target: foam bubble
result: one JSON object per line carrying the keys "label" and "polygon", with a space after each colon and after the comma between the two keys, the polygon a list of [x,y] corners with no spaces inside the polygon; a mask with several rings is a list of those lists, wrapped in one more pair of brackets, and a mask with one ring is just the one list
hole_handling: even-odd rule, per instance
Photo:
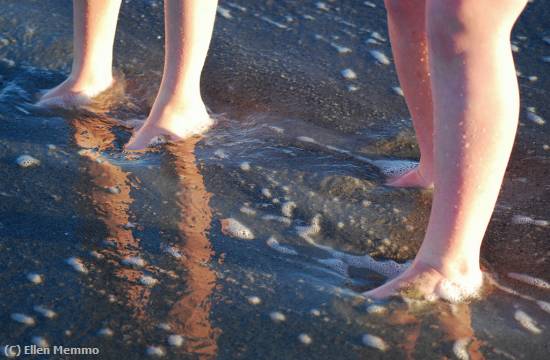
{"label": "foam bubble", "polygon": [[240,165],[240,169],[244,171],[250,171],[251,167],[249,162],[242,162]]}
{"label": "foam bubble", "polygon": [[247,227],[235,219],[231,218],[221,220],[222,231],[226,236],[230,236],[236,238],[246,240],[253,240],[255,237],[253,232]]}
{"label": "foam bubble", "polygon": [[226,19],[232,19],[233,17],[231,14],[229,9],[224,8],[220,6],[218,6],[217,9],[217,13]]}
{"label": "foam bubble", "polygon": [[321,313],[318,309],[311,309],[309,313],[313,316],[318,317],[322,314]]}
{"label": "foam bubble", "polygon": [[381,64],[385,65],[389,65],[391,63],[388,57],[382,52],[378,50],[373,50],[369,51],[370,55]]}
{"label": "foam bubble", "polygon": [[364,4],[365,5],[372,8],[376,8],[376,4],[373,3],[369,1],[365,1]]}
{"label": "foam bubble", "polygon": [[280,216],[272,215],[269,214],[267,215],[262,216],[262,219],[268,221],[274,221],[279,222],[284,224],[289,225],[291,224],[291,220],[289,218]]}
{"label": "foam bubble", "polygon": [[146,264],[145,260],[141,258],[136,256],[131,256],[133,257],[127,257],[122,260],[122,263],[125,265],[136,267],[140,268],[146,265]]}
{"label": "foam bubble", "polygon": [[181,335],[173,334],[169,336],[167,341],[169,345],[173,346],[174,347],[180,347],[182,346],[184,342],[184,338]]}
{"label": "foam bubble", "polygon": [[256,214],[256,210],[253,209],[248,206],[245,205],[240,208],[240,212],[247,215],[251,216],[255,216]]}
{"label": "foam bubble", "polygon": [[548,290],[549,288],[550,290],[550,283],[542,279],[523,274],[511,272],[506,275],[511,278],[539,288]]}
{"label": "foam bubble", "polygon": [[393,87],[392,86],[392,90],[395,91],[393,92],[400,96],[404,96],[404,93],[401,87],[397,86]]}
{"label": "foam bubble", "polygon": [[542,331],[537,325],[536,321],[530,316],[528,314],[521,310],[516,310],[515,314],[514,312],[514,317],[522,327],[533,334],[540,334]]}
{"label": "foam bubble", "polygon": [[277,251],[283,254],[290,255],[298,255],[297,251],[287,246],[280,245],[280,244],[274,236],[271,236],[266,242],[268,246]]}
{"label": "foam bubble", "polygon": [[457,340],[456,340],[453,345],[453,352],[458,359],[461,360],[469,360],[469,356],[467,348],[472,339],[468,338],[462,338]]}
{"label": "foam bubble", "polygon": [[69,265],[76,271],[82,273],[88,273],[88,271],[81,259],[74,257],[72,257],[68,259],[67,258],[66,263]]}
{"label": "foam bubble", "polygon": [[163,347],[159,346],[148,346],[146,350],[146,354],[149,356],[156,357],[161,357],[165,356],[166,353]]}
{"label": "foam bubble", "polygon": [[114,334],[113,330],[112,330],[109,328],[103,328],[99,330],[98,330],[97,334],[100,336],[107,337],[112,337]]}
{"label": "foam bubble", "polygon": [[388,177],[393,177],[402,175],[418,167],[418,162],[405,160],[375,160],[371,162],[375,166],[380,170],[382,174]]}
{"label": "foam bubble", "polygon": [[34,318],[22,313],[15,313],[11,314],[11,319],[17,322],[30,326],[34,326],[36,322],[35,322]]}
{"label": "foam bubble", "polygon": [[252,305],[257,305],[261,304],[261,299],[257,296],[248,296],[247,299],[248,303]]}
{"label": "foam bubble", "polygon": [[31,338],[31,342],[39,348],[48,348],[49,346],[48,342],[44,337],[38,336],[34,336]]}
{"label": "foam bubble", "polygon": [[281,134],[284,133],[285,130],[283,128],[275,126],[269,126],[267,127],[277,133]]}
{"label": "foam bubble", "polygon": [[383,314],[387,312],[387,308],[383,306],[375,304],[370,304],[372,305],[367,306],[366,311],[370,314],[377,314],[375,315]]}
{"label": "foam bubble", "polygon": [[538,125],[542,126],[544,125],[546,121],[539,115],[533,112],[529,111],[527,113],[527,119],[531,121]]}
{"label": "foam bubble", "polygon": [[142,275],[139,280],[141,284],[148,287],[152,287],[156,285],[158,282],[158,280],[152,277],[147,275]]}
{"label": "foam bubble", "polygon": [[389,347],[388,346],[386,342],[381,338],[377,336],[369,334],[364,334],[362,338],[362,341],[364,345],[377,349],[383,352],[387,351]]}
{"label": "foam bubble", "polygon": [[318,2],[315,4],[318,9],[325,11],[329,11],[330,9],[326,3],[322,2]]}
{"label": "foam bubble", "polygon": [[341,71],[341,75],[346,79],[349,80],[353,80],[357,78],[357,74],[351,69],[347,68]]}
{"label": "foam bubble", "polygon": [[176,247],[172,246],[166,246],[163,248],[164,252],[165,252],[169,254],[175,258],[178,259],[182,258],[183,256],[179,250]]}
{"label": "foam bubble", "polygon": [[276,311],[269,313],[271,320],[277,323],[286,321],[286,317],[283,313]]}
{"label": "foam bubble", "polygon": [[439,283],[436,291],[440,298],[451,303],[460,303],[470,299],[479,297],[479,293],[483,283],[483,278],[481,275],[478,279],[471,281],[466,284],[459,284],[446,279],[444,279]]}
{"label": "foam bubble", "polygon": [[35,167],[40,165],[40,160],[37,159],[29,155],[21,155],[15,160],[16,164],[23,168]]}
{"label": "foam bubble", "polygon": [[26,276],[28,280],[34,284],[39,284],[43,282],[43,276],[40,274],[34,273],[30,273]]}
{"label": "foam bubble", "polygon": [[319,262],[335,271],[340,274],[347,277],[348,275],[348,271],[349,267],[346,263],[341,260],[337,259],[319,259],[318,262]]}
{"label": "foam bubble", "polygon": [[283,203],[281,207],[281,211],[284,216],[290,218],[292,218],[294,209],[297,207],[296,203],[292,201],[288,201],[284,203]]}
{"label": "foam bubble", "polygon": [[550,303],[545,301],[539,300],[536,301],[537,304],[540,308],[548,313],[550,313]]}
{"label": "foam bubble", "polygon": [[45,307],[40,305],[37,305],[33,307],[33,310],[43,316],[43,317],[51,319],[56,317],[57,315],[53,310],[46,308]]}
{"label": "foam bubble", "polygon": [[298,340],[303,344],[306,345],[310,345],[313,341],[309,334],[303,333],[298,336]]}
{"label": "foam bubble", "polygon": [[262,195],[267,198],[269,199],[272,198],[272,194],[270,190],[271,189],[265,188],[264,187],[261,191]]}
{"label": "foam bubble", "polygon": [[316,140],[310,137],[304,136],[300,136],[296,138],[296,139],[303,142],[312,143],[316,144],[317,143]]}
{"label": "foam bubble", "polygon": [[312,236],[317,234],[320,233],[321,229],[321,216],[320,214],[316,214],[312,219],[310,225],[308,226],[297,226],[296,228],[298,235],[304,238]]}

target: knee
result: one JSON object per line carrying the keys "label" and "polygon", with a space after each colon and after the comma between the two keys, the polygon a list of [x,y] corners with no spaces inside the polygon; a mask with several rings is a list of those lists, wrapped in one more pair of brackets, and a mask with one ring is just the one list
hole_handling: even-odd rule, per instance
{"label": "knee", "polygon": [[508,41],[510,32],[514,23],[528,0],[447,0],[443,1],[435,0],[430,0],[427,9],[427,35],[431,46],[433,50],[445,53],[459,53],[463,47],[475,46],[477,42],[490,38],[499,38]]}

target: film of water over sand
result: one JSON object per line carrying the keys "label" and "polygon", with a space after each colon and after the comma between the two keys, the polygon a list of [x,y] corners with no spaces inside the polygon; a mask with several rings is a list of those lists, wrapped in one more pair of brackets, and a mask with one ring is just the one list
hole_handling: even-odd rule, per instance
{"label": "film of water over sand", "polygon": [[387,31],[386,14],[382,0],[302,1],[220,0],[213,39],[202,77],[202,95],[217,124],[203,136],[179,143],[161,145],[139,155],[122,151],[132,132],[131,124],[146,118],[161,80],[164,54],[163,5],[161,1],[123,0],[115,44],[115,68],[119,91],[101,105],[69,110],[40,109],[34,105],[42,92],[62,82],[70,71],[72,58],[72,11],[70,1],[1,0],[0,23],[0,353],[16,358],[18,346],[29,351],[23,358],[66,359],[88,358],[109,359],[426,359],[550,359],[550,137],[550,3],[540,0],[530,1],[511,35],[521,95],[521,111],[517,138],[497,204],[482,246],[481,263],[492,281],[480,300],[457,304],[441,301],[430,304],[396,298],[369,303],[361,294],[380,285],[409,264],[421,244],[429,216],[432,191],[386,187],[385,178],[417,163],[420,152],[396,74]]}

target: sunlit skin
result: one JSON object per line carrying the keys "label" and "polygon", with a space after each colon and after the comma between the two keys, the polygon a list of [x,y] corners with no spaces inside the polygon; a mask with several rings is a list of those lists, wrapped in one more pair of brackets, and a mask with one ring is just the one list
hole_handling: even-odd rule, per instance
{"label": "sunlit skin", "polygon": [[[160,88],[148,118],[132,137],[126,147],[127,150],[142,150],[159,136],[164,136],[175,142],[206,131],[213,125],[213,121],[208,114],[200,93],[200,77],[211,39],[216,14],[217,0],[166,0],[164,4],[165,18],[165,47],[166,51],[163,76]],[[73,12],[74,20],[74,56],[71,74],[63,83],[45,93],[39,101],[37,105],[49,107],[66,107],[83,105],[89,103],[93,97],[106,90],[113,84],[112,65],[113,47],[117,21],[121,0],[74,0]]]}
{"label": "sunlit skin", "polygon": [[213,254],[212,247],[208,237],[212,216],[211,210],[209,206],[210,194],[206,189],[203,178],[197,166],[194,151],[198,138],[191,138],[167,148],[180,183],[180,189],[177,195],[177,203],[181,210],[181,218],[178,226],[183,241],[178,246],[182,255],[181,263],[187,270],[186,282],[187,294],[174,304],[169,312],[168,317],[173,333],[184,335],[186,339],[184,346],[186,352],[196,354],[202,359],[215,358],[218,350],[217,339],[222,331],[213,326],[210,319],[211,302],[210,298],[216,285],[217,278],[215,273],[208,265]]}
{"label": "sunlit skin", "polygon": [[[471,289],[481,285],[482,274],[479,265],[480,246],[498,195],[514,140],[519,112],[519,93],[510,44],[510,33],[514,23],[526,4],[526,0],[429,0],[425,2],[426,14],[426,35],[428,46],[434,125],[434,192],[432,209],[424,241],[413,263],[405,272],[380,287],[366,293],[367,297],[380,298],[400,292],[403,288],[412,286],[429,298],[436,298],[442,295],[441,287],[446,280]],[[406,17],[409,1],[388,1],[390,16],[395,23],[397,15]]]}

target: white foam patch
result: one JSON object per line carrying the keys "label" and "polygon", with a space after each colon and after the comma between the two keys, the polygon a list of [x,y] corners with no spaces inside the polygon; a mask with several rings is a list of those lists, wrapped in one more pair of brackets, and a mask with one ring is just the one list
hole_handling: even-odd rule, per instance
{"label": "white foam patch", "polygon": [[306,345],[310,345],[313,341],[310,335],[303,333],[298,336],[298,340],[303,344]]}
{"label": "white foam patch", "polygon": [[271,312],[269,315],[272,321],[276,322],[277,323],[286,321],[286,317],[283,313],[276,311],[275,312]]}
{"label": "white foam patch", "polygon": [[290,218],[292,218],[294,209],[297,207],[296,203],[292,201],[288,201],[284,203],[283,203],[281,207],[281,211],[284,216]]}
{"label": "white foam patch", "polygon": [[24,324],[28,326],[34,326],[36,323],[34,319],[34,318],[22,313],[14,313],[10,315],[11,319],[22,324]]}
{"label": "white foam patch", "polygon": [[21,155],[15,161],[17,165],[23,168],[27,168],[39,166],[41,161],[29,155]]}
{"label": "white foam patch", "polygon": [[222,7],[220,6],[218,6],[217,9],[217,13],[223,17],[227,19],[232,19],[233,17],[231,14],[230,10]]}
{"label": "white foam patch", "polygon": [[283,128],[275,126],[269,126],[267,127],[277,133],[281,134],[284,133],[285,130]]}
{"label": "white foam patch", "polygon": [[269,214],[267,215],[262,216],[262,220],[269,221],[274,221],[279,222],[286,225],[290,225],[292,221],[289,218],[280,216],[272,215]]}
{"label": "white foam patch", "polygon": [[122,262],[124,265],[136,267],[140,268],[145,266],[146,264],[145,260],[139,257],[135,256],[133,257],[127,257],[122,260]]}
{"label": "white foam patch", "polygon": [[370,304],[372,305],[367,306],[366,311],[370,314],[374,314],[378,315],[387,313],[387,308],[383,306],[375,304]]}
{"label": "white foam patch", "polygon": [[30,273],[26,276],[28,280],[34,284],[41,284],[43,281],[43,276],[40,274],[34,273]]}
{"label": "white foam patch", "polygon": [[550,288],[550,283],[542,279],[527,275],[518,273],[511,272],[507,274],[507,276],[515,280],[517,280],[523,282],[532,286],[538,287],[542,289],[549,290]]}
{"label": "white foam patch", "polygon": [[345,277],[348,277],[348,271],[349,267],[346,263],[341,260],[337,259],[318,259],[318,262],[326,266],[335,271],[339,274]]}
{"label": "white foam patch", "polygon": [[109,328],[100,328],[102,329],[98,330],[97,335],[105,337],[112,337],[114,334],[113,330]]}
{"label": "white foam patch", "polygon": [[225,235],[236,238],[246,240],[254,240],[255,236],[251,229],[250,229],[235,219],[231,218],[223,219],[221,221],[222,231]]}
{"label": "white foam patch", "polygon": [[444,279],[437,285],[436,292],[439,297],[444,300],[451,303],[461,303],[468,300],[479,297],[479,294],[483,284],[483,277],[482,274],[479,278],[468,282],[467,284],[459,284],[446,279]]}
{"label": "white foam patch", "polygon": [[278,252],[287,255],[291,255],[295,256],[299,253],[293,249],[292,248],[287,246],[281,245],[275,237],[271,236],[267,241],[266,243],[269,247]]}
{"label": "white foam patch", "polygon": [[31,343],[35,345],[39,348],[47,348],[49,347],[49,343],[48,342],[44,337],[38,336],[33,336],[31,339]]}
{"label": "white foam patch", "polygon": [[536,301],[536,302],[539,307],[543,310],[548,313],[550,313],[550,303],[545,301],[539,300]]}
{"label": "white foam patch", "polygon": [[316,140],[310,137],[304,136],[300,136],[296,139],[302,142],[312,143],[315,144],[317,143]]}
{"label": "white foam patch", "polygon": [[153,357],[162,357],[166,355],[166,353],[163,347],[157,346],[148,346],[146,352],[147,355]]}
{"label": "white foam patch", "polygon": [[462,338],[457,340],[456,340],[453,345],[453,352],[458,359],[461,360],[468,360],[470,359],[467,348],[472,339],[468,338]]}
{"label": "white foam patch", "polygon": [[545,125],[546,121],[539,115],[533,112],[528,111],[527,114],[527,119],[531,121],[538,125],[542,126]]}
{"label": "white foam patch", "polygon": [[365,5],[372,8],[376,8],[376,4],[373,3],[369,1],[365,1],[364,4]]}
{"label": "white foam patch", "polygon": [[169,254],[175,258],[178,259],[182,258],[183,256],[180,251],[176,247],[172,246],[166,246],[163,248],[164,252],[165,252]]}
{"label": "white foam patch", "polygon": [[400,96],[404,97],[404,93],[401,87],[397,86],[393,87],[392,86],[392,90],[394,91],[394,93]]}
{"label": "white foam patch", "polygon": [[255,216],[257,212],[252,208],[251,208],[248,206],[243,206],[240,208],[240,212],[247,215],[251,216]]}
{"label": "white foam patch", "polygon": [[528,224],[540,226],[548,226],[549,222],[545,220],[542,220],[534,219],[528,216],[522,215],[514,215],[512,218],[512,223],[517,225],[521,225]]}
{"label": "white foam patch", "polygon": [[348,69],[343,69],[341,72],[341,74],[344,78],[348,80],[352,80],[357,79],[357,74],[352,69],[346,68]]}
{"label": "white foam patch", "polygon": [[66,263],[69,265],[76,271],[82,273],[88,273],[88,270],[80,258],[72,257],[68,259],[67,258]]}
{"label": "white foam patch", "polygon": [[251,169],[250,163],[248,162],[242,162],[240,165],[240,169],[243,171],[250,171]]}
{"label": "white foam patch", "polygon": [[389,65],[391,62],[389,58],[382,52],[378,50],[372,50],[369,52],[372,57],[381,64],[385,65]]}
{"label": "white foam patch", "polygon": [[365,346],[371,347],[379,350],[383,352],[388,351],[389,347],[385,341],[381,338],[377,336],[369,334],[364,334],[362,338],[362,341]]}
{"label": "white foam patch", "polygon": [[528,314],[521,310],[516,310],[515,314],[514,312],[514,317],[517,322],[526,330],[533,334],[539,335],[538,334],[542,333],[542,331],[538,326],[537,322],[530,316]]}
{"label": "white foam patch", "polygon": [[37,305],[33,307],[33,310],[41,315],[46,318],[51,319],[56,317],[57,315],[54,311],[45,307],[40,305]]}
{"label": "white foam patch", "polygon": [[298,226],[297,225],[296,230],[299,236],[303,238],[310,237],[319,234],[321,230],[321,216],[320,214],[316,214],[312,219],[309,226]]}
{"label": "white foam patch", "polygon": [[158,282],[158,280],[151,276],[146,275],[142,275],[144,276],[141,276],[139,282],[143,285],[148,287],[152,287],[156,285]]}
{"label": "white foam patch", "polygon": [[174,347],[180,347],[182,346],[184,342],[184,338],[180,335],[174,334],[169,336],[167,341],[169,345],[170,345]]}
{"label": "white foam patch", "polygon": [[266,188],[263,188],[261,191],[262,195],[266,198],[269,199],[273,197],[272,193],[271,193],[270,189]]}
{"label": "white foam patch", "polygon": [[248,303],[252,305],[257,305],[261,304],[262,301],[261,300],[258,296],[248,296],[247,299]]}
{"label": "white foam patch", "polygon": [[272,25],[273,25],[278,28],[283,29],[287,29],[288,27],[288,26],[279,22],[273,20],[265,16],[262,16],[259,18],[266,22]]}
{"label": "white foam patch", "polygon": [[393,177],[402,175],[418,167],[418,162],[405,160],[374,160],[370,162],[380,170],[382,174],[388,177]]}

